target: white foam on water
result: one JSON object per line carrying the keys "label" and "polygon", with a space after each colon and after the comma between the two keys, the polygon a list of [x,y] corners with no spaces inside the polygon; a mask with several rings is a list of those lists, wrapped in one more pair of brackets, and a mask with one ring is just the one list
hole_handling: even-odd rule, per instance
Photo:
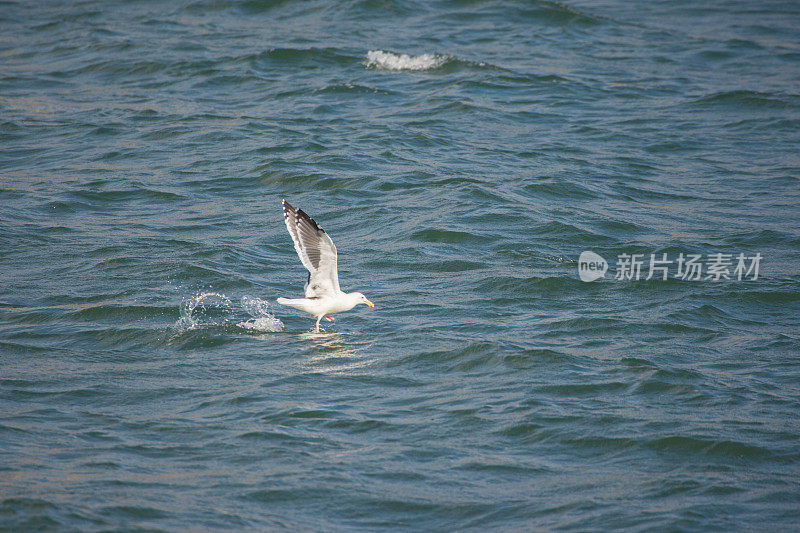
{"label": "white foam on water", "polygon": [[270,315],[269,310],[270,305],[268,301],[260,298],[259,298],[246,295],[242,297],[240,302],[243,309],[249,314],[254,317],[266,315]]}
{"label": "white foam on water", "polygon": [[387,70],[410,70],[419,71],[437,68],[444,64],[449,58],[449,56],[436,54],[423,54],[415,56],[404,54],[397,54],[380,50],[369,50],[366,56],[366,66],[369,67]]}
{"label": "white foam on water", "polygon": [[[183,330],[195,329],[207,326],[221,326],[234,325],[248,330],[272,332],[283,330],[284,324],[269,311],[270,305],[268,301],[257,297],[243,296],[240,301],[238,306],[227,296],[221,293],[211,292],[203,292],[191,298],[185,299],[180,306],[180,317],[175,325],[176,329]],[[244,314],[248,314],[249,318],[242,320]]]}
{"label": "white foam on water", "polygon": [[273,316],[269,317],[264,317],[254,318],[237,324],[239,327],[253,331],[264,332],[272,332],[283,331],[284,325],[281,320]]}
{"label": "white foam on water", "polygon": [[242,296],[241,303],[242,308],[253,317],[237,324],[240,327],[251,330],[271,332],[280,331],[285,327],[282,321],[269,312],[270,305],[268,301],[256,297]]}

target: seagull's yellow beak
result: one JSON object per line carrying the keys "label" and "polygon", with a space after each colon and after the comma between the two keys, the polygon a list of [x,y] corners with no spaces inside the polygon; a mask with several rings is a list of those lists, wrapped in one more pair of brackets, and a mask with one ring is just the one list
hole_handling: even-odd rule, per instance
{"label": "seagull's yellow beak", "polygon": [[370,307],[374,307],[374,305],[371,301],[367,300],[364,303]]}

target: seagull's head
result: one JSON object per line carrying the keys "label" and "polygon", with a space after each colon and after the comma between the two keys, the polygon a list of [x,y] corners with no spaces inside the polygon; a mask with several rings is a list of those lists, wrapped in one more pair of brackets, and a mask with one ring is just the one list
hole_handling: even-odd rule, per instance
{"label": "seagull's head", "polygon": [[363,294],[359,292],[354,292],[356,293],[352,293],[352,297],[356,300],[356,304],[361,303],[362,303],[370,307],[374,307],[374,304],[366,298]]}

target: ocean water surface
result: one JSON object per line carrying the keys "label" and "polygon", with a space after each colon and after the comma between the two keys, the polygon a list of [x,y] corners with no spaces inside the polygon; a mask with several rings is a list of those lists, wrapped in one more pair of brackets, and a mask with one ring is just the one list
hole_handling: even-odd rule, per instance
{"label": "ocean water surface", "polygon": [[[791,530],[800,522],[800,37],[800,6],[792,2],[447,1],[311,2],[215,0],[104,2],[0,1],[0,530],[440,530]],[[313,334],[313,319],[274,303],[277,296],[299,297],[306,277],[284,225],[280,204],[284,198],[313,216],[338,244],[341,287],[364,292],[376,308],[357,307]],[[578,257],[589,249],[606,260],[610,269],[600,280],[581,282]],[[677,258],[699,255],[705,269],[700,279],[680,279]],[[738,255],[761,258],[757,275],[735,275]],[[667,279],[648,275],[650,256],[672,260]],[[718,281],[706,269],[720,252],[733,263]],[[638,281],[619,259],[638,254],[644,262]]]}

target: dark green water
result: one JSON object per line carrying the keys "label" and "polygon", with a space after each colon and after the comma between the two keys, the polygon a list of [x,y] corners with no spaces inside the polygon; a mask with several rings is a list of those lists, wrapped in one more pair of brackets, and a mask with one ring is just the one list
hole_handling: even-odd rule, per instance
{"label": "dark green water", "polygon": [[[800,521],[800,157],[800,6],[791,2],[410,2],[198,1],[171,2],[1,2],[0,12],[0,528],[11,530],[440,530],[789,530]],[[377,306],[343,313],[319,335],[309,333],[314,320],[274,303],[275,297],[301,295],[305,274],[282,223],[282,197],[310,213],[337,242],[342,288],[364,292]],[[618,255],[762,254],[757,280],[615,280]],[[591,249],[612,263],[606,278],[587,284],[578,278],[578,255]]]}

